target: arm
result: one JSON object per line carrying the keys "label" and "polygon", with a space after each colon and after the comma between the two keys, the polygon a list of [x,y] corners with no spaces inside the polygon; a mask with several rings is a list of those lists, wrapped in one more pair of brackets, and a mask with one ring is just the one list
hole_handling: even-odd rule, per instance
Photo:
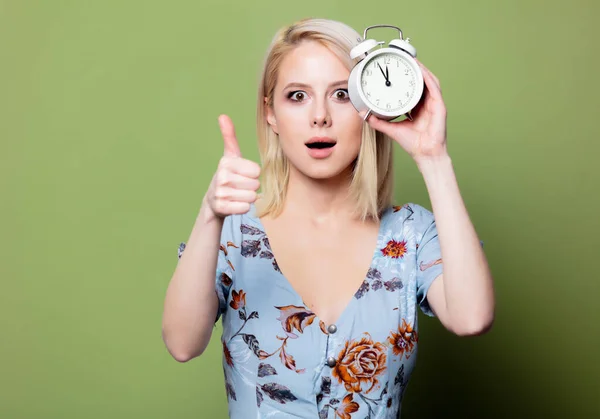
{"label": "arm", "polygon": [[424,178],[433,208],[443,260],[443,275],[438,276],[430,286],[427,296],[430,307],[446,328],[459,335],[469,335],[480,334],[488,330],[493,324],[495,303],[492,277],[482,247],[466,209],[460,193],[450,157],[446,155],[440,158],[424,160],[419,163],[419,168]]}
{"label": "arm", "polygon": [[170,354],[178,361],[185,362],[203,353],[210,340],[218,308],[218,298],[215,292],[215,274],[223,219],[214,216],[206,204],[203,204],[197,217],[184,251],[171,279],[165,297],[162,325],[162,337]]}
{"label": "arm", "polygon": [[433,207],[443,261],[443,273],[434,280],[427,293],[427,300],[431,309],[448,329],[459,335],[481,334],[491,326],[494,316],[494,297],[491,274],[484,254],[460,194],[451,160],[447,151],[447,112],[442,95],[439,79],[417,59],[422,71],[426,87],[421,103],[414,108],[413,119],[396,122],[383,121],[371,115],[368,120],[370,126],[390,136],[414,159],[425,180]]}
{"label": "arm", "polygon": [[219,298],[216,292],[216,272],[218,261],[221,236],[225,218],[229,215],[246,213],[256,198],[256,191],[260,185],[259,179],[260,171],[258,164],[242,158],[232,121],[225,115],[221,115],[219,121],[225,147],[223,155],[203,201],[188,241],[169,284],[165,299],[162,326],[162,336],[168,350],[177,361],[184,362],[202,354],[209,342],[219,307]]}

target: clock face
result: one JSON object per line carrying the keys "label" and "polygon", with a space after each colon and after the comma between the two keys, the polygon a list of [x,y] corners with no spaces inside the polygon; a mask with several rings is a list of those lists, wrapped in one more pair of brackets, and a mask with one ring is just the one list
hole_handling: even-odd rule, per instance
{"label": "clock face", "polygon": [[394,53],[383,53],[375,56],[369,61],[365,65],[360,76],[360,84],[365,98],[373,108],[386,112],[397,112],[407,105],[415,96],[417,88],[417,75],[414,70],[412,65],[402,56]]}

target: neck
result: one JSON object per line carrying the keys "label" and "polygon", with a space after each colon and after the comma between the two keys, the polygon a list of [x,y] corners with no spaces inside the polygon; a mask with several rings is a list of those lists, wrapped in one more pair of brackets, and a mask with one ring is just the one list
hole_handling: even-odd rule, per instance
{"label": "neck", "polygon": [[349,200],[348,193],[352,177],[351,167],[337,176],[332,178],[324,179],[313,179],[306,176],[293,169],[291,170],[287,190],[285,207],[284,211],[290,215],[299,216],[317,223],[324,222],[329,222],[333,219],[347,218],[350,217],[353,209],[353,203]]}

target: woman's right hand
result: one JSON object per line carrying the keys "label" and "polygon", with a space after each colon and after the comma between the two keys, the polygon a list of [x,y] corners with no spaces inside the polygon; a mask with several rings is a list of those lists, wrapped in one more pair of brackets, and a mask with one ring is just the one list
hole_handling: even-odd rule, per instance
{"label": "woman's right hand", "polygon": [[224,143],[224,152],[204,198],[203,205],[207,205],[211,214],[221,219],[232,214],[242,214],[249,211],[251,203],[255,202],[260,184],[259,177],[261,169],[257,163],[242,158],[232,121],[227,115],[220,115],[218,119]]}

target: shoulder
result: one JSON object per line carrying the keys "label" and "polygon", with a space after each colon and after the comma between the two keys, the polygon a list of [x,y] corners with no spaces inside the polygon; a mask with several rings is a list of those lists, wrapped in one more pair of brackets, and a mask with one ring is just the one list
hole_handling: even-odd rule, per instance
{"label": "shoulder", "polygon": [[434,215],[432,211],[417,203],[409,202],[404,204],[391,206],[384,213],[381,218],[381,233],[384,238],[396,237],[400,240],[405,239],[412,243],[418,248],[422,242],[427,241],[432,237],[437,236],[437,232]]}
{"label": "shoulder", "polygon": [[243,214],[236,214],[230,215],[224,218],[221,236],[221,244],[229,243],[229,245],[235,245],[240,249],[254,238],[264,235],[264,233],[260,221],[255,214],[255,208],[252,206],[248,212]]}
{"label": "shoulder", "polygon": [[256,223],[253,211],[253,208],[249,212],[242,214],[234,214],[226,216],[223,221],[222,232],[222,238],[226,238],[228,237],[232,239],[237,238],[237,239],[241,238],[242,234],[251,227],[256,226]]}
{"label": "shoulder", "polygon": [[383,213],[381,222],[393,226],[401,225],[404,227],[409,227],[418,231],[429,228],[435,221],[433,212],[421,205],[409,202],[401,205],[395,205],[390,207]]}

